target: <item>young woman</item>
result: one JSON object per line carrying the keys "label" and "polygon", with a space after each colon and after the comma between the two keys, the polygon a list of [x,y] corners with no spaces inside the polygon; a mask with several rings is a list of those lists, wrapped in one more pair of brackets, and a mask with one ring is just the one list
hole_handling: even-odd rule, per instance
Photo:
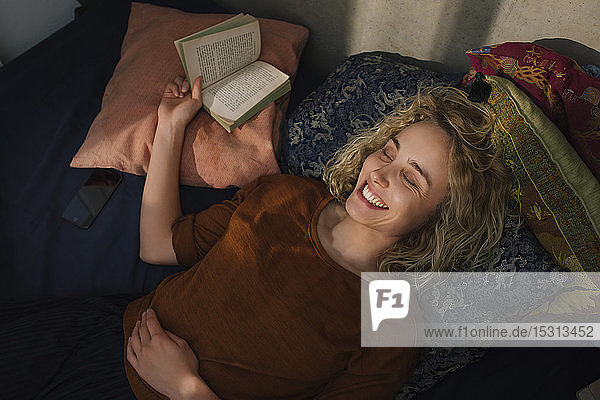
{"label": "young woman", "polygon": [[494,261],[494,247],[500,238],[510,184],[509,176],[489,140],[494,121],[486,107],[468,101],[460,90],[449,88],[425,89],[406,107],[400,108],[374,129],[354,138],[329,163],[325,178],[329,187],[316,180],[282,175],[263,177],[239,191],[234,198],[196,215],[182,217],[178,194],[179,162],[185,127],[201,107],[200,80],[191,87],[180,77],[167,86],[158,111],[159,120],[142,203],[140,226],[140,256],[149,263],[187,265],[190,269],[165,280],[155,291],[129,304],[124,315],[126,366],[129,382],[138,398],[157,398],[157,392],[172,398],[291,398],[347,399],[390,398],[412,373],[418,350],[410,348],[360,348],[360,273],[368,271],[437,270],[462,270]]}
{"label": "young woman", "polygon": [[189,399],[358,399],[391,398],[412,373],[418,354],[418,348],[361,348],[360,343],[360,273],[364,271],[439,271],[464,270],[495,261],[494,248],[501,235],[510,185],[509,175],[489,142],[494,120],[485,106],[470,102],[460,90],[449,88],[426,89],[374,128],[355,137],[329,162],[324,184],[318,180],[284,175],[261,177],[228,200],[195,215],[180,216],[178,172],[185,127],[201,107],[200,80],[190,85],[180,77],[166,87],[158,112],[159,117],[141,208],[140,233],[140,256],[149,263],[179,264],[190,268],[167,278],[152,292],[142,297],[128,296],[3,305],[0,311],[0,341],[7,351],[0,351],[0,374],[4,377],[3,394],[6,398],[82,399],[99,398],[122,399]]}

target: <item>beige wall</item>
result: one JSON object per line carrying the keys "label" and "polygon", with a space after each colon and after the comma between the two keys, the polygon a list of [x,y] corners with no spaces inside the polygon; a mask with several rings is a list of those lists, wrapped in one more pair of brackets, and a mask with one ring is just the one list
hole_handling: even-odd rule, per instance
{"label": "beige wall", "polygon": [[394,52],[423,61],[431,68],[456,72],[468,69],[468,60],[464,53],[467,49],[509,41],[534,41],[546,38],[540,44],[550,47],[577,60],[582,64],[593,63],[600,64],[600,0],[421,0],[214,0],[227,8],[261,16],[281,19],[306,25],[311,30],[311,38],[303,56],[319,75],[326,74],[346,56],[360,52],[380,50]]}

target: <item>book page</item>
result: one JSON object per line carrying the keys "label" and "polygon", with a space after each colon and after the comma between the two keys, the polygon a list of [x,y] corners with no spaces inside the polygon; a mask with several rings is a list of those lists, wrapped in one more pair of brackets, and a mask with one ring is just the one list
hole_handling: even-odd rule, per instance
{"label": "book page", "polygon": [[249,17],[254,18],[249,15],[241,13],[235,16],[215,25],[214,25],[203,30],[187,36],[174,41],[175,46],[182,62],[187,76],[187,66],[185,61],[185,57],[183,53],[183,43],[187,41],[193,40],[204,36],[240,26],[244,24],[242,21],[247,19]]}
{"label": "book page", "polygon": [[236,71],[258,59],[261,50],[259,25],[257,21],[238,27],[181,43],[190,83],[191,83],[201,74],[204,88]]}
{"label": "book page", "polygon": [[248,14],[240,13],[215,25],[209,27],[201,31],[192,34],[182,38],[178,39],[175,43],[180,42],[184,42],[195,39],[199,37],[206,36],[215,33],[234,28],[238,26],[244,25],[251,21],[255,20],[255,18]]}
{"label": "book page", "polygon": [[290,78],[285,74],[273,66],[263,61],[256,61],[232,75],[213,85],[202,92],[202,103],[214,113],[229,121],[234,121],[253,107],[253,106]]}

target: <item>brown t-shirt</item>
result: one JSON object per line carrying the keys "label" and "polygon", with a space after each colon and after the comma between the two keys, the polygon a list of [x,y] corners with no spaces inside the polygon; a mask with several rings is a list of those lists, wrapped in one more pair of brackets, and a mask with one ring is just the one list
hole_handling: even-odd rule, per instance
{"label": "brown t-shirt", "polygon": [[[199,360],[199,374],[221,399],[390,399],[412,372],[419,350],[411,348],[360,348],[360,277],[335,263],[325,252],[317,238],[317,216],[332,198],[324,184],[316,180],[285,175],[274,175],[261,178],[237,192],[233,199],[213,206],[201,213],[182,217],[173,224],[173,243],[179,264],[191,268],[167,278],[151,293],[129,304],[124,315],[124,334],[126,339],[144,310],[152,306],[164,328],[187,340]],[[143,382],[126,360],[127,377],[138,399],[164,398]]]}

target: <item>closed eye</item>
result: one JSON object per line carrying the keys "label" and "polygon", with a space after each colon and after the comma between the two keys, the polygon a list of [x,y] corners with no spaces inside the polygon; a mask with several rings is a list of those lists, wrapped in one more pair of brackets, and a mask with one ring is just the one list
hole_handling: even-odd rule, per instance
{"label": "closed eye", "polygon": [[410,161],[410,164],[416,172],[420,174],[425,180],[425,183],[426,181],[428,187],[431,186],[429,176],[429,174],[420,167],[418,163],[414,161]]}
{"label": "closed eye", "polygon": [[402,175],[405,180],[412,186],[416,189],[418,190],[420,189],[418,185],[413,182],[403,171],[402,174]]}
{"label": "closed eye", "polygon": [[388,152],[387,152],[385,148],[382,148],[381,150],[383,155],[385,155],[383,156],[389,160],[389,161],[393,161],[393,159]]}

